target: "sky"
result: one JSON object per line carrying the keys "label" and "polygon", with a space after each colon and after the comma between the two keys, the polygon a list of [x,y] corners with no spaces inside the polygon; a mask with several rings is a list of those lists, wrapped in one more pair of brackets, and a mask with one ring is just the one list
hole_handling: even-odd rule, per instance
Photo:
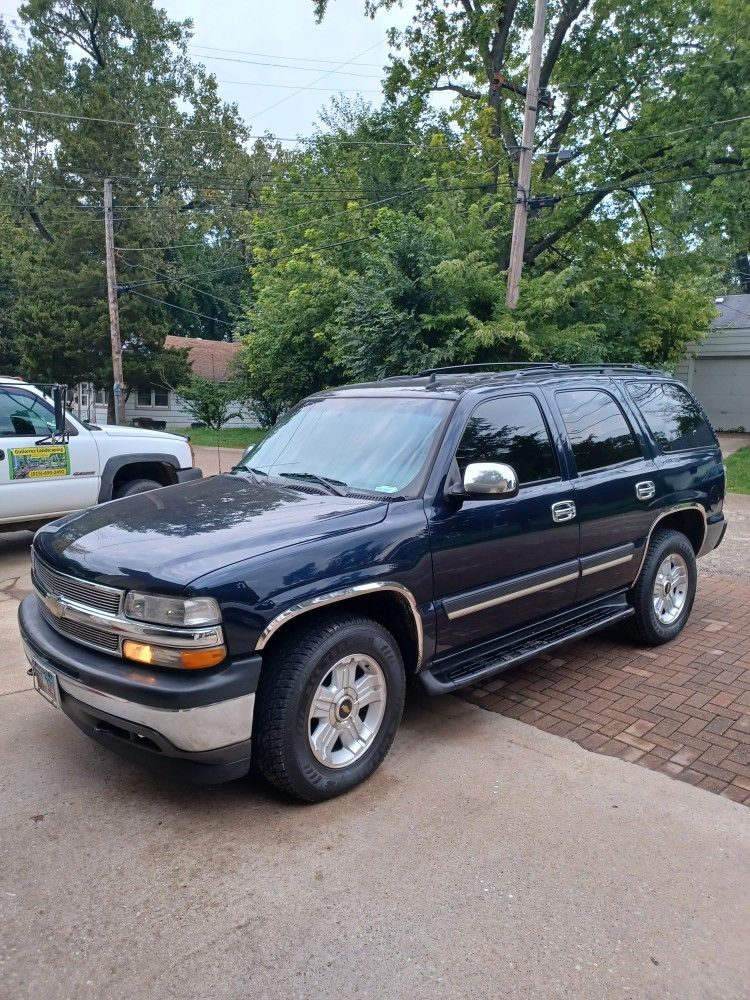
{"label": "sky", "polygon": [[[242,116],[255,132],[269,132],[281,136],[308,135],[319,120],[319,111],[337,91],[353,97],[360,91],[365,99],[378,103],[381,96],[380,81],[388,53],[386,34],[388,27],[405,25],[410,19],[415,0],[406,0],[402,8],[378,15],[374,21],[364,17],[364,0],[330,0],[328,12],[321,26],[316,24],[311,0],[163,0],[161,4],[173,19],[192,19],[195,27],[189,54],[217,76],[221,96],[228,102],[236,102]],[[20,5],[12,0],[0,0],[0,14],[13,20]],[[298,95],[294,90],[305,87]]]}

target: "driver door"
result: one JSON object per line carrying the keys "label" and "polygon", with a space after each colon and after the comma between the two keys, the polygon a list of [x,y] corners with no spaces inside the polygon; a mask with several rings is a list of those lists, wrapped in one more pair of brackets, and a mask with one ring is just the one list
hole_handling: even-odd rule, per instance
{"label": "driver door", "polygon": [[25,387],[6,385],[0,386],[0,518],[2,522],[29,521],[85,508],[97,503],[99,483],[97,449],[91,433],[68,424],[71,436],[66,444],[39,443],[48,437],[55,428],[54,408],[45,398]]}
{"label": "driver door", "polygon": [[574,605],[578,578],[579,532],[573,484],[564,477],[540,404],[531,393],[487,399],[474,407],[454,457],[462,477],[467,465],[476,462],[503,462],[515,468],[521,488],[516,496],[461,501],[460,507],[440,497],[428,515],[432,552],[437,618],[437,656],[469,646]]}

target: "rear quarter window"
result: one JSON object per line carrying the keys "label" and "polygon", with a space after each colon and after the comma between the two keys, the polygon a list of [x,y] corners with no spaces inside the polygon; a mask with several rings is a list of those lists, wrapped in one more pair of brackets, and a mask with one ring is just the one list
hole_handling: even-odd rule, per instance
{"label": "rear quarter window", "polygon": [[674,383],[637,381],[629,383],[627,389],[663,452],[672,452],[704,447],[714,447],[717,443],[714,434],[699,406],[686,389]]}

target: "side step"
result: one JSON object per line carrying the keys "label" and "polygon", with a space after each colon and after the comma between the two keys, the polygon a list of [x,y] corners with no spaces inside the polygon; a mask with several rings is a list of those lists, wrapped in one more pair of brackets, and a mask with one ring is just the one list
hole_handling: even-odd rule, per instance
{"label": "side step", "polygon": [[504,671],[549,650],[565,643],[577,640],[633,615],[635,610],[623,600],[582,609],[575,615],[568,615],[563,621],[559,615],[553,620],[523,629],[509,640],[508,644],[474,659],[435,664],[418,675],[429,694],[448,693]]}

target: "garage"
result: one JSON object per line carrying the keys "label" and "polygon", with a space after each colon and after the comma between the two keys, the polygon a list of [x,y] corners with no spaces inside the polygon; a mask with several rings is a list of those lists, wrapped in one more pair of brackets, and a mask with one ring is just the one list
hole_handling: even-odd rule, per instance
{"label": "garage", "polygon": [[715,428],[724,431],[750,431],[750,294],[719,296],[715,301],[718,314],[703,342],[687,345],[686,356],[675,369],[675,374],[690,387],[702,404]]}

